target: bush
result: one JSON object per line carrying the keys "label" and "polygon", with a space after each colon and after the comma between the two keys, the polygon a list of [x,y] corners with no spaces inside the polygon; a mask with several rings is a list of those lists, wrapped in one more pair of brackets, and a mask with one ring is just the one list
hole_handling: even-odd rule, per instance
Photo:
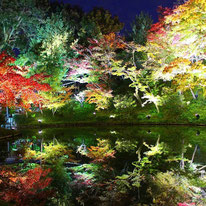
{"label": "bush", "polygon": [[155,203],[155,205],[160,205],[165,206],[163,205],[173,206],[180,202],[185,202],[191,199],[192,195],[192,194],[189,188],[190,185],[188,180],[186,177],[177,175],[170,171],[171,172],[166,172],[164,173],[160,172],[158,173],[150,179],[150,184],[154,186],[149,187],[147,191],[148,191],[153,198],[153,203]]}
{"label": "bush", "polygon": [[180,122],[182,120],[188,120],[184,118],[183,118],[182,114],[187,110],[186,106],[187,106],[185,102],[180,95],[176,94],[173,94],[168,97],[164,103],[164,104],[161,109],[163,116],[164,120],[171,123],[172,122]]}

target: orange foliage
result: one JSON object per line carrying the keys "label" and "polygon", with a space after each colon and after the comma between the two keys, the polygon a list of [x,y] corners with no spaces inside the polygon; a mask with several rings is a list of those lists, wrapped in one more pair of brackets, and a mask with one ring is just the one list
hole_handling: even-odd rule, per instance
{"label": "orange foliage", "polygon": [[41,74],[37,74],[30,77],[31,78],[26,78],[21,75],[26,71],[14,65],[12,65],[15,61],[15,59],[4,52],[3,51],[0,55],[0,104],[5,107],[20,107],[24,108],[28,110],[31,106],[31,104],[35,104],[33,105],[38,106],[44,101],[42,97],[39,93],[39,91],[49,91],[51,87],[47,84],[43,84],[39,83],[41,81],[45,79],[45,76]]}
{"label": "orange foliage", "polygon": [[114,153],[115,155],[115,150],[111,149],[109,144],[107,140],[100,140],[98,139],[99,142],[97,146],[90,146],[92,147],[88,148],[89,152],[87,155],[89,157],[94,160],[92,161],[94,162],[104,162],[112,158],[115,158]]}
{"label": "orange foliage", "polygon": [[87,87],[88,89],[86,93],[87,98],[86,101],[88,101],[90,103],[95,103],[97,106],[97,110],[101,109],[105,109],[108,108],[109,104],[109,99],[113,97],[112,92],[112,90],[108,90],[110,89],[106,88],[106,85],[102,84],[97,84],[93,83],[95,84],[88,84]]}
{"label": "orange foliage", "polygon": [[0,198],[5,201],[8,202],[14,201],[15,202],[17,206],[25,206],[40,205],[44,205],[48,198],[53,192],[45,189],[51,184],[52,179],[46,176],[50,173],[50,169],[43,170],[43,169],[39,167],[28,171],[27,173],[23,175],[17,174],[17,173],[7,169],[1,169],[0,172],[0,187],[1,191],[0,194]]}
{"label": "orange foliage", "polygon": [[170,65],[165,67],[163,71],[163,73],[168,73],[166,72],[170,73],[174,70],[177,69],[181,69],[183,72],[183,68],[184,68],[191,64],[191,61],[187,59],[181,58],[176,58],[175,60],[170,63]]}

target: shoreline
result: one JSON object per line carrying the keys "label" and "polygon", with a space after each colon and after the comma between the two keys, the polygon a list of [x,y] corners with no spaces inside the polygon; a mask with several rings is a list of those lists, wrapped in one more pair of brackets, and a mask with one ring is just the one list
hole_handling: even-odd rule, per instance
{"label": "shoreline", "polygon": [[110,126],[192,126],[205,127],[206,125],[206,124],[196,123],[151,123],[139,123],[125,122],[127,123],[121,122],[107,122],[103,123],[99,122],[78,122],[74,123],[54,123],[48,124],[40,123],[42,124],[21,125],[17,126],[17,129],[29,129],[48,128],[55,128],[74,127],[82,127],[97,126],[101,126],[105,127]]}
{"label": "shoreline", "polygon": [[3,140],[9,139],[17,137],[21,135],[21,133],[16,133],[18,134],[13,134],[4,136],[0,136],[0,141]]}
{"label": "shoreline", "polygon": [[[102,127],[121,126],[129,127],[134,126],[170,126],[189,127],[206,127],[206,124],[194,123],[152,123],[148,123],[142,122],[144,123],[120,122],[104,122],[106,123],[98,122],[77,122],[75,123],[56,123],[46,124],[42,123],[40,124],[22,125],[18,125],[17,128],[16,133],[12,134],[4,135],[5,136],[0,136],[0,141],[2,140],[9,139],[17,137],[21,135],[21,131],[20,133],[19,130],[26,129],[30,129],[57,128],[81,127]],[[15,131],[13,130],[7,130],[8,132],[11,131]]]}

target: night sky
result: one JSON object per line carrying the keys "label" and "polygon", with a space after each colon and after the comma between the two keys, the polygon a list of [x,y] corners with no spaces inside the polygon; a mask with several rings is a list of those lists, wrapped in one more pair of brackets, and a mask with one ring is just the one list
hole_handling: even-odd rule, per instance
{"label": "night sky", "polygon": [[152,17],[154,22],[156,22],[158,18],[157,11],[157,7],[161,5],[164,7],[168,7],[172,8],[177,1],[178,0],[63,0],[64,3],[69,3],[73,5],[78,5],[83,8],[83,10],[87,12],[91,10],[94,7],[102,7],[109,10],[113,15],[118,15],[121,22],[124,22],[127,29],[129,29],[130,23],[134,20],[136,15],[143,11],[150,14]]}

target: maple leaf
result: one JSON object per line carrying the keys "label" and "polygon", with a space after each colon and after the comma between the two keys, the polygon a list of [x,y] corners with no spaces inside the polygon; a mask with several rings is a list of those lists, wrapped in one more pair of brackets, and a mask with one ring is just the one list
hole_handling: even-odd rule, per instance
{"label": "maple leaf", "polygon": [[148,36],[148,41],[146,48],[148,56],[148,60],[144,64],[145,68],[150,69],[152,74],[152,78],[156,80],[170,81],[173,89],[180,92],[184,92],[188,90],[192,93],[193,98],[196,98],[192,89],[204,89],[206,85],[205,76],[205,66],[203,61],[206,57],[205,51],[206,45],[206,37],[205,35],[206,27],[204,23],[205,19],[205,10],[206,12],[205,0],[187,0],[184,4],[177,6],[172,10],[159,8],[161,14],[161,18],[159,18],[159,22],[153,25],[150,30]]}
{"label": "maple leaf", "polygon": [[7,54],[6,52],[2,52],[0,55],[0,104],[5,107],[21,107],[27,110],[29,110],[32,104],[36,106],[38,106],[43,103],[43,98],[40,94],[40,92],[46,92],[50,90],[50,86],[47,84],[42,83],[39,81],[43,81],[46,77],[42,74],[38,74],[34,75],[29,78],[27,78],[21,75],[22,69],[14,65],[15,59]]}
{"label": "maple leaf", "polygon": [[112,92],[112,90],[107,90],[109,89],[105,88],[105,85],[99,84],[88,84],[87,88],[89,89],[86,92],[86,97],[87,97],[86,101],[88,101],[90,103],[95,103],[97,107],[96,109],[98,110],[100,109],[104,109],[108,108],[110,99],[113,97]]}
{"label": "maple leaf", "polygon": [[13,201],[19,206],[24,206],[33,205],[38,202],[41,202],[41,205],[44,205],[46,201],[53,192],[49,190],[46,190],[51,183],[52,179],[47,175],[52,171],[49,169],[44,170],[40,167],[27,171],[25,174],[19,174],[4,168],[0,170],[0,177],[2,180],[1,185],[3,189],[1,193],[0,194],[0,198],[7,202],[9,202]]}

